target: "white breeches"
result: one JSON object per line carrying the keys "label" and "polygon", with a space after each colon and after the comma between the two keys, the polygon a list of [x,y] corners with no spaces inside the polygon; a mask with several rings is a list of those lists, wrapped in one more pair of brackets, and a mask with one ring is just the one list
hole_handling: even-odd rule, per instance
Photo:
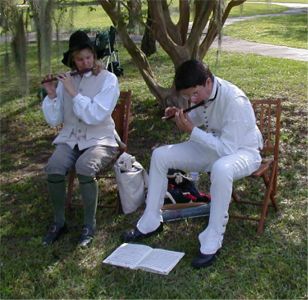
{"label": "white breeches", "polygon": [[249,175],[259,167],[261,162],[261,157],[257,151],[238,150],[237,153],[219,158],[215,152],[203,145],[192,141],[188,141],[179,144],[163,146],[154,150],[152,155],[149,176],[149,185],[145,211],[137,224],[137,228],[143,233],[147,233],[156,229],[162,220],[161,210],[166,192],[168,183],[167,176],[168,169],[180,169],[186,171],[195,171],[202,172],[207,171],[211,172],[211,185],[210,189],[211,199],[210,217],[207,228],[199,234],[199,240],[201,245],[200,251],[205,254],[211,254],[216,252],[222,245],[223,237],[228,219],[228,210],[232,192],[233,181]]}

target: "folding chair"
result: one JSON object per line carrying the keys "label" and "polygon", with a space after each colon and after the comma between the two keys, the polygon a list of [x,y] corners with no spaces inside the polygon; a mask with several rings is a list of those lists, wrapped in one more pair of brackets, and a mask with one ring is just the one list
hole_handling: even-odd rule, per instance
{"label": "folding chair", "polygon": [[98,58],[102,60],[109,71],[113,73],[117,76],[119,77],[119,76],[123,75],[123,69],[121,66],[118,53],[118,49],[117,51],[114,46],[116,41],[116,28],[112,26],[111,25],[108,31],[106,31],[98,32],[95,37],[95,38],[94,42]]}
{"label": "folding chair", "polygon": [[[120,146],[120,152],[115,159],[111,161],[110,165],[104,171],[104,172],[97,175],[97,179],[102,178],[113,178],[115,177],[105,176],[104,175],[109,168],[112,167],[115,162],[121,154],[127,150],[128,139],[129,129],[129,125],[131,118],[131,95],[132,95],[131,91],[121,91],[120,95],[119,100],[112,114],[112,117],[115,123],[116,130],[121,140]],[[66,205],[69,210],[72,206],[72,198],[74,186],[74,180],[76,176],[75,169],[72,169],[68,174],[68,181],[67,196]],[[118,213],[121,209],[120,202],[119,193],[117,193],[117,202],[113,205],[99,205],[103,207],[114,208]]]}
{"label": "folding chair", "polygon": [[277,212],[278,208],[275,197],[277,190],[278,163],[279,153],[280,128],[281,106],[281,102],[280,98],[275,100],[258,100],[252,101],[252,103],[256,116],[258,126],[263,136],[264,144],[261,154],[263,159],[261,165],[258,170],[253,173],[250,177],[255,178],[262,178],[265,185],[265,192],[262,201],[251,201],[241,200],[234,189],[232,193],[232,197],[235,203],[247,204],[261,206],[260,217],[255,217],[240,215],[231,215],[231,217],[250,220],[258,222],[257,234],[263,233],[265,220],[268,213],[269,206],[272,206]]}

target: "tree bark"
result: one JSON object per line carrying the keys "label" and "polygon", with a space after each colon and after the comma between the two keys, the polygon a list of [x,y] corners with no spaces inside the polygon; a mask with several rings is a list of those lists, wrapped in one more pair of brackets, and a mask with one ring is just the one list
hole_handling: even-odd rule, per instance
{"label": "tree bark", "polygon": [[12,50],[14,55],[14,59],[16,67],[18,74],[19,82],[19,86],[22,96],[27,96],[29,92],[28,81],[27,69],[26,65],[27,49],[27,42],[25,29],[23,19],[23,14],[21,11],[15,21],[15,31],[13,35],[11,45],[12,43]]}
{"label": "tree bark", "polygon": [[147,13],[147,18],[146,22],[145,29],[142,40],[141,45],[141,49],[145,54],[148,57],[155,53],[157,50],[156,45],[156,41],[153,35],[151,28],[152,24],[152,21],[150,9],[148,6]]}
{"label": "tree bark", "polygon": [[52,35],[52,16],[54,4],[54,0],[29,0],[32,10],[36,29],[37,37],[38,60],[40,76],[51,72],[51,57]]}
{"label": "tree bark", "polygon": [[[194,0],[195,11],[195,15],[190,33],[188,35],[190,10],[189,0],[179,0],[179,19],[176,24],[172,21],[168,5],[167,0],[147,0],[148,8],[150,10],[151,24],[146,27],[151,30],[154,37],[170,58],[173,64],[175,69],[186,60],[194,58],[202,60],[222,27],[233,6],[234,7],[241,4],[247,0],[231,0],[224,11],[222,5],[223,0]],[[150,91],[157,99],[162,106],[173,104],[186,107],[187,102],[179,100],[175,92],[174,87],[166,88],[161,86],[157,81],[144,52],[136,44],[129,35],[123,12],[124,3],[116,0],[97,0],[109,16],[117,30],[123,44],[129,53],[146,83]],[[203,38],[204,32],[208,25],[207,32]],[[220,9],[219,14],[214,9]]]}
{"label": "tree bark", "polygon": [[129,32],[132,33],[136,34],[140,34],[140,21],[142,16],[141,15],[141,2],[138,0],[130,0],[126,2],[128,3],[127,4],[129,12],[129,21],[127,27]]}

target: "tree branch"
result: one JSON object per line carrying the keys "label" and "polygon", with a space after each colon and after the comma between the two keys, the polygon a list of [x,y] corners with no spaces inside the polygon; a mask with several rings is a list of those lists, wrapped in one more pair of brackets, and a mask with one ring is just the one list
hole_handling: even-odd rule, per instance
{"label": "tree branch", "polygon": [[[199,47],[199,58],[203,58],[209,49],[216,37],[218,33],[218,26],[215,21],[213,17],[210,23],[208,30],[206,35]],[[240,5],[246,1],[247,0],[231,0],[224,11],[222,18],[222,23],[220,27],[222,28],[232,8],[236,6]]]}
{"label": "tree branch", "polygon": [[188,47],[190,47],[192,53],[194,53],[194,56],[198,57],[198,53],[200,37],[202,34],[212,12],[215,4],[215,1],[209,0],[206,0],[202,1],[195,1],[195,17],[194,19],[192,28],[188,39],[187,42]]}
{"label": "tree branch", "polygon": [[189,55],[187,47],[182,46],[178,44],[172,39],[168,33],[168,31],[165,20],[163,12],[162,3],[161,1],[152,0],[148,0],[148,4],[150,7],[153,19],[152,28],[154,36],[161,46],[167,53],[173,62],[175,66],[176,66],[183,62],[183,57],[184,60],[189,58]]}
{"label": "tree branch", "polygon": [[179,30],[182,43],[182,45],[186,42],[187,38],[187,34],[189,26],[190,10],[189,5],[189,1],[187,0],[180,0],[179,3],[179,19],[177,25],[178,30]]}
{"label": "tree branch", "polygon": [[115,0],[112,4],[107,0],[98,0],[108,15],[111,19],[114,25],[117,27],[117,31],[124,46],[132,57],[148,87],[153,95],[158,99],[164,99],[166,96],[165,88],[161,87],[157,82],[145,55],[141,50],[134,42],[130,37],[127,30],[127,25],[121,12],[116,9]]}

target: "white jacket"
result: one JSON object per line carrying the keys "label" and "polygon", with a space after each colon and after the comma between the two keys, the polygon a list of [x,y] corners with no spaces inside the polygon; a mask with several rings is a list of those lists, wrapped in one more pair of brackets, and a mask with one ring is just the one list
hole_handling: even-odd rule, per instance
{"label": "white jacket", "polygon": [[191,140],[198,142],[216,152],[219,157],[232,154],[241,149],[253,152],[259,157],[259,149],[262,149],[263,144],[262,140],[262,136],[257,126],[254,112],[251,104],[244,92],[234,85],[227,81],[214,77],[213,89],[210,97],[206,104],[197,108],[189,113],[189,116],[195,126],[199,126],[203,125],[204,129],[194,127],[190,137]]}

